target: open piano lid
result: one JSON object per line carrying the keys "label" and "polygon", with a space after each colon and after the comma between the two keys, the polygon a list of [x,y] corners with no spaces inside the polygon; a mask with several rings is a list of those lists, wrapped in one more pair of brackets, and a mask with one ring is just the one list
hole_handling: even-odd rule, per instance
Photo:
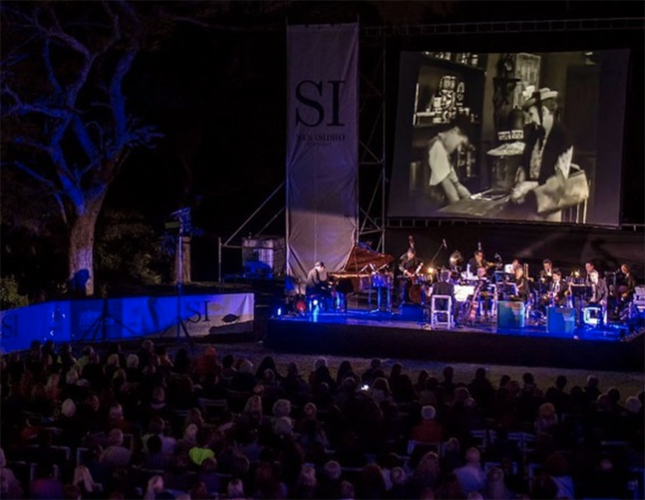
{"label": "open piano lid", "polygon": [[342,271],[344,273],[372,273],[388,266],[392,263],[394,259],[392,255],[380,253],[369,248],[363,244],[355,244]]}

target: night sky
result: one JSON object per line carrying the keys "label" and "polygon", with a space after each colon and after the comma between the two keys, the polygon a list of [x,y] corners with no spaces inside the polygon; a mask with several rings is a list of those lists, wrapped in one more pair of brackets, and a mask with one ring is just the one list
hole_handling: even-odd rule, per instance
{"label": "night sky", "polygon": [[[154,150],[138,150],[131,155],[122,173],[110,189],[104,209],[124,209],[143,213],[160,231],[170,212],[185,206],[192,206],[196,225],[206,230],[195,250],[209,261],[203,267],[214,268],[217,236],[228,237],[285,177],[285,115],[286,95],[285,24],[345,22],[359,22],[364,26],[467,22],[493,20],[613,17],[642,17],[645,13],[641,2],[473,2],[218,2],[228,7],[195,23],[189,21],[182,23],[153,51],[139,56],[127,80],[128,103],[136,113],[158,126],[165,136]],[[643,223],[643,161],[642,140],[632,140],[629,146],[629,189],[624,198],[624,222]],[[632,100],[627,131],[634,136],[643,135],[643,31],[635,52],[641,63],[632,68],[636,89],[630,89]],[[274,202],[258,224],[260,228],[283,203],[283,196]],[[607,34],[588,33],[583,35],[602,43]],[[395,92],[388,92],[388,107],[394,106]]]}

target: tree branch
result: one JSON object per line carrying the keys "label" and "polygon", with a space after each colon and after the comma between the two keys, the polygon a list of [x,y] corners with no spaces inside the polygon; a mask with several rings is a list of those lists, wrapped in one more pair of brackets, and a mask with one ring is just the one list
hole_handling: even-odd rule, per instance
{"label": "tree branch", "polygon": [[41,151],[45,153],[51,157],[53,153],[51,146],[35,141],[23,136],[14,139],[14,143],[32,147]]}
{"label": "tree branch", "polygon": [[85,125],[77,114],[72,119],[73,128],[76,134],[79,143],[87,156],[90,163],[93,163],[96,158],[99,154],[87,130]]}
{"label": "tree branch", "polygon": [[125,109],[125,99],[122,89],[122,80],[129,70],[136,55],[139,46],[135,44],[135,46],[126,51],[119,59],[115,67],[113,76],[111,80],[109,93],[115,129],[114,133],[115,141],[114,148],[117,150],[127,143],[127,119]]}
{"label": "tree branch", "polygon": [[46,37],[43,48],[43,58],[45,66],[47,73],[48,79],[53,88],[57,93],[61,93],[61,87],[55,75],[51,62],[50,43],[50,39]]}

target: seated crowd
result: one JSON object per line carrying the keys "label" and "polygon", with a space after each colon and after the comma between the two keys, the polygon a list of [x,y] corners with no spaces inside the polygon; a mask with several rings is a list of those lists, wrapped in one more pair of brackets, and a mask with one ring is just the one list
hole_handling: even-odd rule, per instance
{"label": "seated crowd", "polygon": [[227,355],[220,359],[214,346],[195,356],[180,347],[174,356],[146,339],[136,352],[124,353],[118,343],[95,349],[88,345],[76,354],[70,346],[34,343],[30,351],[2,356],[1,395],[0,498],[69,499],[111,498],[254,499],[389,499],[642,498],[643,452],[643,392],[623,399],[615,387],[604,391],[597,377],[589,376],[585,386],[568,387],[566,376],[557,376],[552,387],[538,387],[529,372],[518,381],[504,375],[496,387],[480,367],[467,382],[457,382],[451,366],[436,374],[423,370],[411,377],[398,362],[386,370],[379,360],[373,360],[369,368],[359,373],[345,360],[333,374],[322,357],[306,375],[292,362],[282,374],[271,356],[265,357],[256,369],[250,361]]}

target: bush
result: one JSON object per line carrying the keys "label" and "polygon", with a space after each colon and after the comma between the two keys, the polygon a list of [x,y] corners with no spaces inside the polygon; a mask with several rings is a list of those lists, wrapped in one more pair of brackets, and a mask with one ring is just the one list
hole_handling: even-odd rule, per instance
{"label": "bush", "polygon": [[13,275],[0,277],[0,308],[2,310],[20,307],[29,305],[29,301],[27,295],[20,294],[19,285]]}

